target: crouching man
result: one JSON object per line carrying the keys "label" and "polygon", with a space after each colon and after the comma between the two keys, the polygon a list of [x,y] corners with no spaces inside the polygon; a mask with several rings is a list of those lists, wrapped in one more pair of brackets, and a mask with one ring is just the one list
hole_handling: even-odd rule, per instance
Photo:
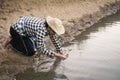
{"label": "crouching man", "polygon": [[[60,19],[51,17],[49,15],[47,18],[43,19],[36,18],[34,17],[29,17],[23,16],[19,18],[16,22],[11,25],[10,29],[10,33],[11,37],[10,35],[3,43],[4,48],[5,47],[10,43],[13,47],[14,48],[18,51],[21,52],[26,55],[29,56],[35,55],[35,53],[39,51],[41,53],[50,57],[51,58],[56,57],[64,60],[64,59],[68,58],[68,54],[64,54],[62,51],[60,43],[57,38],[56,34],[59,35],[64,34],[65,30],[63,24],[62,26],[62,21]],[[56,49],[56,52],[53,51],[47,48],[45,42],[45,37],[48,36],[48,34],[50,38]]]}

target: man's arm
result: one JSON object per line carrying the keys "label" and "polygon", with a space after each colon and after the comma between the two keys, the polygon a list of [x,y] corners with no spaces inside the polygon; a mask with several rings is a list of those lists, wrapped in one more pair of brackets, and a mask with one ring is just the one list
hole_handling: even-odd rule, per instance
{"label": "man's arm", "polygon": [[54,58],[54,55],[52,51],[46,48],[46,47],[45,43],[44,38],[41,38],[37,40],[37,47],[40,52],[41,53],[46,55],[52,58],[53,56]]}
{"label": "man's arm", "polygon": [[64,60],[64,59],[68,58],[68,54],[59,54],[52,51],[46,48],[45,44],[43,39],[41,39],[39,43],[39,47],[38,47],[40,52],[52,58],[55,56],[56,57]]}
{"label": "man's arm", "polygon": [[[65,59],[68,57],[68,54],[61,54],[63,53],[59,54],[54,52],[46,48],[44,37],[44,36],[39,33],[37,37],[37,46],[40,52],[52,58],[55,56],[56,57],[64,60]],[[60,51],[60,49],[57,50]]]}
{"label": "man's arm", "polygon": [[[61,45],[59,41],[58,40],[57,36],[55,35],[49,35],[51,39],[52,43],[53,43],[56,49],[57,53],[54,53],[54,57],[55,56],[59,58],[64,60],[64,59],[68,58],[69,55],[68,54],[64,54],[62,51]],[[58,54],[59,53],[61,54]]]}
{"label": "man's arm", "polygon": [[57,52],[58,53],[62,54],[63,53],[62,50],[61,45],[56,35],[49,35],[51,40],[55,47]]}

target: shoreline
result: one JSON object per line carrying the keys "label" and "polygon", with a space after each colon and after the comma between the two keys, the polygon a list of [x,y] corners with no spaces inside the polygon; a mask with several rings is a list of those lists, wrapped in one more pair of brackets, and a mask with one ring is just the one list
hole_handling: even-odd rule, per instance
{"label": "shoreline", "polygon": [[102,19],[111,15],[115,14],[120,11],[120,1],[112,4],[106,5],[105,6],[100,8],[100,10],[92,14],[87,14],[85,15],[77,21],[71,20],[70,22],[74,24],[72,27],[71,25],[69,29],[68,27],[67,30],[66,34],[62,35],[63,41],[65,38],[65,41],[63,43],[72,41],[74,38],[74,36],[80,35],[82,32],[86,31],[87,28],[89,28],[96,23],[97,23]]}
{"label": "shoreline", "polygon": [[[45,2],[41,2],[41,0],[39,0],[39,3],[35,2],[37,1],[32,0],[28,3],[27,4],[27,0],[26,1],[12,0],[11,1],[7,0],[0,0],[0,4],[2,4],[2,6],[0,6],[0,28],[0,68],[0,79],[11,80],[13,80],[15,74],[22,72],[28,68],[32,67],[33,62],[31,58],[32,57],[27,57],[19,54],[15,51],[13,51],[8,45],[7,49],[4,49],[1,44],[4,39],[9,35],[9,25],[16,20],[19,16],[23,15],[28,16],[41,17],[42,15],[42,18],[46,17],[47,15],[51,15],[51,16],[60,18],[65,26],[66,30],[65,34],[59,37],[62,44],[72,41],[75,37],[75,36],[80,35],[82,32],[87,31],[85,30],[101,20],[103,18],[116,13],[119,11],[120,11],[120,0],[98,0],[98,2],[95,0],[88,1],[82,0],[68,0],[61,2],[63,1],[57,0],[46,0],[46,4]],[[37,6],[40,5],[39,7]],[[43,11],[42,13],[40,12]],[[13,1],[15,2],[12,2]],[[59,12],[60,11],[62,12]],[[62,14],[64,15],[61,15]]]}

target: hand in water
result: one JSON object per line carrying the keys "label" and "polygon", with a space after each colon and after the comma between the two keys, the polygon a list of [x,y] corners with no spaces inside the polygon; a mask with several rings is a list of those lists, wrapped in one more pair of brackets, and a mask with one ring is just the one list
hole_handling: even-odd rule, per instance
{"label": "hand in water", "polygon": [[67,59],[69,56],[68,54],[55,54],[55,56],[63,60]]}
{"label": "hand in water", "polygon": [[69,55],[67,54],[62,54],[61,53],[60,58],[64,60],[65,59],[67,59]]}

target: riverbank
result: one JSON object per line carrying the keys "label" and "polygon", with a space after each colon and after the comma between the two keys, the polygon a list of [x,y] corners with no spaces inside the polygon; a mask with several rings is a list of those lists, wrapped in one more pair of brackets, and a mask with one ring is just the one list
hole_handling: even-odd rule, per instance
{"label": "riverbank", "polygon": [[66,33],[60,37],[62,43],[67,42],[73,40],[75,36],[81,33],[95,23],[96,23],[101,19],[109,15],[115,14],[120,8],[120,0],[79,0],[44,0],[44,2],[43,2],[40,0],[37,1],[39,2],[32,0],[10,0],[12,1],[6,0],[0,0],[0,79],[4,79],[9,80],[13,78],[16,73],[24,71],[27,68],[32,67],[32,60],[30,57],[26,57],[19,54],[11,49],[10,46],[6,49],[4,49],[1,45],[2,41],[10,34],[8,33],[10,24],[16,20],[20,16],[32,16],[41,18],[41,17],[43,18],[49,15],[51,16],[60,18],[65,26],[66,30]]}

